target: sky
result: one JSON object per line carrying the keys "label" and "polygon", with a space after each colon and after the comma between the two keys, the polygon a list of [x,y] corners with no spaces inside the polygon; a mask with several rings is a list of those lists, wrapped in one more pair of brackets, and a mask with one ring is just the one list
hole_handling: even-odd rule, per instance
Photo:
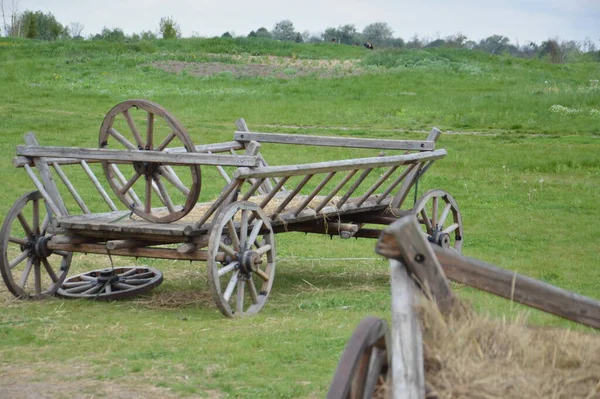
{"label": "sky", "polygon": [[328,28],[352,23],[360,32],[367,25],[374,22],[387,22],[394,32],[394,36],[407,40],[415,35],[432,40],[459,33],[474,41],[496,34],[506,36],[514,43],[524,44],[530,41],[539,43],[549,38],[582,41],[588,37],[600,48],[600,0],[504,0],[496,1],[474,0],[425,0],[417,1],[395,0],[307,0],[285,1],[263,0],[233,0],[217,1],[195,0],[2,0],[5,6],[17,2],[20,10],[51,12],[61,24],[66,25],[75,22],[85,25],[82,35],[86,37],[100,32],[103,27],[120,28],[127,34],[150,30],[157,33],[161,17],[173,17],[181,28],[182,36],[187,37],[194,35],[206,37],[219,36],[227,31],[237,36],[244,35],[263,26],[271,31],[276,22],[287,19],[292,21],[296,31],[318,34]]}

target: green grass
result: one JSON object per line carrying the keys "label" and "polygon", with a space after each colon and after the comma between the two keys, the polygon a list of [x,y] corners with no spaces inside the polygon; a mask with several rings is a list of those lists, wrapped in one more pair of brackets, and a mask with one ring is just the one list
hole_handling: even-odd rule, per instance
{"label": "green grass", "polygon": [[[244,117],[252,130],[388,138],[423,137],[431,127],[474,134],[443,134],[438,146],[447,149],[449,156],[435,163],[418,187],[420,193],[429,188],[444,188],[457,199],[464,217],[466,254],[600,300],[600,270],[597,266],[600,237],[596,219],[600,209],[600,116],[592,110],[600,110],[600,63],[549,64],[545,62],[447,49],[389,52],[329,44],[307,45],[255,40],[199,39],[123,44],[95,42],[62,42],[48,43],[1,39],[0,44],[0,179],[5,187],[0,193],[0,215],[5,215],[18,197],[34,188],[23,170],[12,168],[11,159],[25,132],[34,131],[42,145],[96,147],[101,120],[112,106],[128,98],[146,98],[165,106],[186,126],[196,144],[231,140],[235,118]],[[163,271],[166,282],[142,299],[105,304],[57,299],[28,303],[11,300],[5,288],[0,286],[0,373],[10,377],[28,369],[38,380],[66,387],[66,397],[85,381],[103,386],[125,384],[162,388],[178,396],[207,397],[323,397],[340,354],[358,321],[369,314],[390,319],[388,265],[374,254],[373,240],[342,240],[294,233],[277,235],[278,268],[273,292],[265,309],[255,317],[242,320],[225,320],[211,303],[204,264],[158,260],[138,260]],[[161,72],[150,64],[155,61],[251,63],[251,55],[275,55],[306,60],[363,59],[358,66],[366,72],[354,77],[272,77],[238,78],[228,73],[207,77]],[[367,151],[264,146],[265,157],[274,165],[363,156]],[[470,299],[479,311],[512,318],[525,308],[466,287],[454,287],[461,297]],[[74,272],[109,266],[107,257],[77,255],[72,265]],[[214,197],[220,188],[215,171],[204,167],[203,198]],[[537,311],[530,311],[531,323],[574,328],[582,328]],[[62,369],[76,371],[59,380],[47,371]],[[132,265],[135,259],[116,259],[117,264]],[[176,295],[172,305],[158,301]],[[197,301],[180,307],[187,296]],[[343,258],[369,258],[353,262]]]}

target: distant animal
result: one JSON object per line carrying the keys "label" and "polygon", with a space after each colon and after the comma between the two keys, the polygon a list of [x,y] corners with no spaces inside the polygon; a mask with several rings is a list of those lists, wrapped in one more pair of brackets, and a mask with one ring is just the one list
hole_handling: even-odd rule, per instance
{"label": "distant animal", "polygon": [[336,40],[337,39],[333,38],[332,37],[331,42],[336,42]]}
{"label": "distant animal", "polygon": [[368,42],[367,42],[363,44],[365,45],[364,46],[365,48],[373,50],[374,48],[372,44]]}

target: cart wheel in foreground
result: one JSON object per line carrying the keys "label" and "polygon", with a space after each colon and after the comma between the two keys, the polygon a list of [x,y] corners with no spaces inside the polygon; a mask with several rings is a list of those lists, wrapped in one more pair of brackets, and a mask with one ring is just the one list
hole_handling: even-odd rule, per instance
{"label": "cart wheel in foreground", "polygon": [[361,321],[348,342],[341,357],[332,380],[327,396],[328,399],[369,398],[385,389],[386,379],[389,367],[389,355],[387,349],[388,329],[386,320],[373,317],[366,317]]}
{"label": "cart wheel in foreground", "polygon": [[269,219],[265,213],[258,205],[245,201],[240,201],[231,204],[223,209],[215,219],[209,239],[208,256],[208,277],[213,297],[219,310],[227,317],[238,317],[257,313],[265,304],[272,288],[275,272],[275,244],[273,230]]}
{"label": "cart wheel in foreground", "polygon": [[75,276],[70,277],[64,281],[57,293],[58,296],[70,298],[84,298],[107,301],[129,298],[149,291],[162,283],[163,279],[162,273],[156,269],[145,267],[116,267],[86,272]]}
{"label": "cart wheel in foreground", "polygon": [[0,265],[0,270],[3,279],[9,291],[18,298],[27,299],[42,299],[55,293],[66,277],[70,266],[72,256],[71,252],[49,250],[46,245],[50,237],[46,232],[52,216],[46,206],[43,198],[39,191],[33,191],[21,197],[10,209],[3,223],[0,233],[1,256]]}
{"label": "cart wheel in foreground", "polygon": [[[153,162],[133,162],[133,168],[128,164],[118,164],[103,160],[102,166],[109,183],[117,197],[138,216],[149,221],[159,223],[167,223],[175,221],[183,217],[192,210],[198,199],[201,188],[201,174],[199,165],[177,166]],[[119,149],[133,151],[195,152],[195,147],[187,131],[171,114],[158,104],[145,100],[128,100],[117,105],[110,110],[104,119],[100,130],[99,141],[100,148]]]}
{"label": "cart wheel in foreground", "polygon": [[446,191],[438,189],[433,189],[423,194],[416,203],[412,211],[417,217],[429,241],[438,245],[444,248],[450,248],[455,250],[459,253],[461,252],[463,243],[463,227],[461,215],[458,205],[454,198]]}

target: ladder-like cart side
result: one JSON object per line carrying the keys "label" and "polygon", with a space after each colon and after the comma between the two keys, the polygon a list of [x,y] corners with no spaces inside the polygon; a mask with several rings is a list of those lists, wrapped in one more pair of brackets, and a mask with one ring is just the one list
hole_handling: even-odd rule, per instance
{"label": "ladder-like cart side", "polygon": [[[181,124],[161,106],[145,100],[129,100],[114,107],[106,116],[101,128],[98,148],[47,147],[38,145],[33,133],[26,134],[26,145],[17,147],[15,166],[24,168],[38,190],[20,198],[11,209],[0,232],[1,258],[0,270],[8,289],[19,298],[39,298],[56,293],[71,297],[85,297],[109,300],[138,294],[160,283],[162,276],[155,269],[98,271],[66,279],[73,252],[94,253],[124,256],[206,261],[212,294],[219,309],[227,316],[257,313],[262,308],[272,289],[276,256],[274,234],[295,231],[354,237],[378,238],[380,231],[366,225],[388,225],[406,213],[420,214],[424,230],[431,241],[460,251],[463,237],[460,213],[453,196],[442,190],[430,190],[408,209],[402,208],[411,188],[436,160],[445,156],[447,151],[433,149],[441,131],[434,128],[424,141],[363,139],[250,132],[242,118],[236,122],[238,128],[231,142],[195,146]],[[260,149],[266,143],[361,148],[390,151],[406,151],[402,154],[269,167]],[[110,212],[92,212],[65,171],[73,167],[82,169],[108,207]],[[217,198],[207,202],[198,202],[202,181],[200,167],[215,167],[226,183]],[[123,206],[119,209],[92,169],[93,163],[99,163],[111,189]],[[157,122],[167,127],[163,137],[158,137]],[[66,196],[78,208],[76,213],[63,201]],[[143,115],[145,130],[134,117],[135,113]]]}

